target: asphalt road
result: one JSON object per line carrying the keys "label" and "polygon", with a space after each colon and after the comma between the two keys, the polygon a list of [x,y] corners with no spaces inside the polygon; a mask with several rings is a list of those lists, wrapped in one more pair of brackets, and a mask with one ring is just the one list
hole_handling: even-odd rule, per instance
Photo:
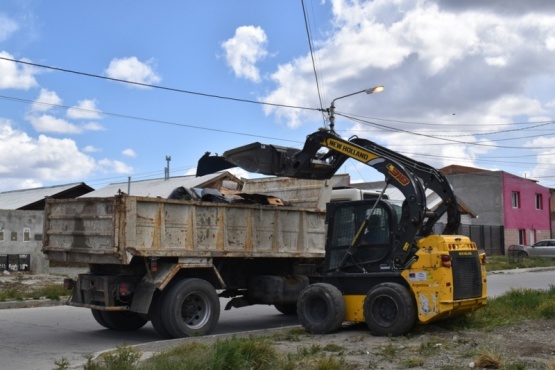
{"label": "asphalt road", "polygon": [[[0,370],[35,370],[56,369],[55,361],[64,358],[68,360],[73,368],[82,368],[86,356],[96,352],[110,349],[123,344],[132,345],[158,342],[160,338],[150,324],[135,332],[114,332],[103,328],[97,324],[87,309],[64,306],[0,310]],[[219,324],[214,334],[233,333],[260,329],[286,327],[299,324],[296,317],[281,314],[272,306],[254,306],[222,312]],[[514,287],[521,288],[546,289],[555,282],[555,270],[529,272],[525,271],[515,271],[508,273],[488,274],[488,295],[493,298]]]}
{"label": "asphalt road", "polygon": [[[160,341],[161,337],[157,335],[150,323],[140,330],[133,332],[116,332],[105,329],[96,322],[88,309],[65,306],[56,306],[52,307],[11,309],[0,310],[0,370],[43,370],[56,368],[55,361],[65,358],[73,365],[85,363],[87,355],[116,347],[123,344],[132,345]],[[283,315],[272,306],[252,306],[222,312],[218,326],[213,334],[233,333],[258,329],[275,328],[298,325],[296,316]]]}

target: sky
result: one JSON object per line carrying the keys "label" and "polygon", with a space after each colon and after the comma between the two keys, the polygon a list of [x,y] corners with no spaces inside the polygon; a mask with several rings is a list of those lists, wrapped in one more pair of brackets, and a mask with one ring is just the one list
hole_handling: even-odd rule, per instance
{"label": "sky", "polygon": [[[438,168],[454,164],[507,172],[536,180],[545,187],[555,187],[555,2],[542,0],[483,0],[267,1],[134,1],[3,0],[0,6],[0,192],[83,182],[96,189],[111,183],[162,178],[169,163],[170,177],[194,174],[198,159],[208,151],[214,154],[257,141],[262,143],[301,148],[307,135],[330,124],[325,110],[335,98],[335,132],[346,138],[355,134]],[[373,169],[349,159],[339,172],[349,173],[352,182],[378,181],[384,177]],[[385,91],[375,94],[353,93],[383,84]],[[238,176],[254,177],[242,171],[235,171]]]}

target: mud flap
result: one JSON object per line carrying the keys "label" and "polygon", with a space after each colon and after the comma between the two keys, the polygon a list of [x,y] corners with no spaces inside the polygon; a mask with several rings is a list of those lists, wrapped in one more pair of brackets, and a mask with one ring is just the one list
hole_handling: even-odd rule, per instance
{"label": "mud flap", "polygon": [[148,314],[154,293],[156,289],[156,285],[150,282],[145,281],[141,281],[138,285],[134,293],[133,300],[131,305],[130,310],[131,311],[143,314]]}

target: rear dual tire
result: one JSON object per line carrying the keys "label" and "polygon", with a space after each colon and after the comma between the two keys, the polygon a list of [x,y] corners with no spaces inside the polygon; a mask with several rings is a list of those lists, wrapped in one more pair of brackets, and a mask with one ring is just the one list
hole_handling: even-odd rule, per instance
{"label": "rear dual tire", "polygon": [[100,325],[108,329],[116,331],[133,331],[141,328],[149,321],[141,315],[137,313],[129,311],[106,311],[91,309],[93,317]]}

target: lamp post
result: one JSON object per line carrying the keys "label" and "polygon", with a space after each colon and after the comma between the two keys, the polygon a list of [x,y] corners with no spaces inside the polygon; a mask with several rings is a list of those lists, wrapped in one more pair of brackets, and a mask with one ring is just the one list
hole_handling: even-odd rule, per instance
{"label": "lamp post", "polygon": [[333,133],[334,129],[334,122],[335,118],[334,116],[335,104],[334,106],[335,101],[344,98],[352,96],[361,93],[365,92],[367,94],[371,94],[380,92],[384,90],[384,86],[380,85],[374,87],[362,90],[349,94],[336,98],[332,101],[329,110],[328,109],[330,124],[330,129]]}

